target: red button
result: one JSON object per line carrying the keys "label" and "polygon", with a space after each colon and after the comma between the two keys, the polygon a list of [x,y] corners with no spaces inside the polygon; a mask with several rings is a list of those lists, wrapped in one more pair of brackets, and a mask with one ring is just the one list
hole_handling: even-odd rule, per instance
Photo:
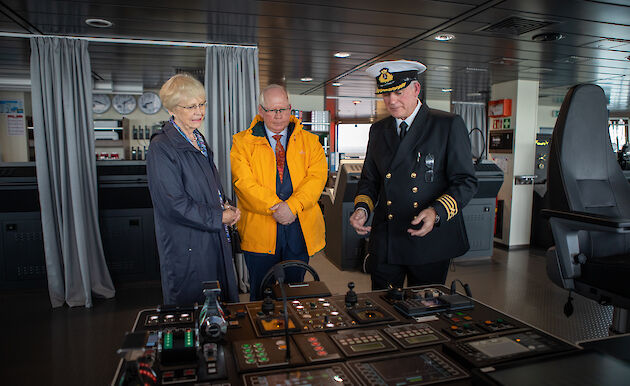
{"label": "red button", "polygon": [[327,352],[325,351],[321,351],[317,352],[317,355],[322,356],[326,356],[327,354]]}
{"label": "red button", "polygon": [[308,340],[310,342],[316,342],[317,340],[317,338],[315,337],[309,337]]}
{"label": "red button", "polygon": [[322,346],[317,346],[313,348],[315,349],[313,350],[318,351],[322,351],[324,350]]}

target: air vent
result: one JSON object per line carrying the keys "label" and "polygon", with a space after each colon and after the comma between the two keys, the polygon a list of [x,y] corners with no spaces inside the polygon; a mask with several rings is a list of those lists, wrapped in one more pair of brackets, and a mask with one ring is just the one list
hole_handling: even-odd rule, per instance
{"label": "air vent", "polygon": [[185,73],[191,75],[201,82],[203,83],[204,82],[205,74],[205,69],[193,68],[176,68],[175,71],[176,74]]}
{"label": "air vent", "polygon": [[510,17],[497,23],[490,25],[479,30],[480,31],[488,32],[498,34],[515,35],[519,35],[554,24],[552,22],[521,18],[522,17]]}

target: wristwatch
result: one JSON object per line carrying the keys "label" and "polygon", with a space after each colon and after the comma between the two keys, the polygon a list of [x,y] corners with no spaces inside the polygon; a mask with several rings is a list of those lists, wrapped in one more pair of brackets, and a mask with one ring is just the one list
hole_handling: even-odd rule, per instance
{"label": "wristwatch", "polygon": [[440,217],[435,208],[433,208],[436,213],[434,224],[438,224],[440,221]]}

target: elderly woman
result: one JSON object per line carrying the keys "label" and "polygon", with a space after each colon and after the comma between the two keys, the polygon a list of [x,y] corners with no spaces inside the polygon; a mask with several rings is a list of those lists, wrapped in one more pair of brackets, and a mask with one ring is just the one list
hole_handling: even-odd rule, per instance
{"label": "elderly woman", "polygon": [[240,218],[240,210],[228,204],[222,188],[212,153],[199,129],[204,121],[207,102],[203,85],[190,75],[178,74],[169,79],[162,87],[159,94],[163,104],[171,116],[161,132],[152,138],[147,158],[147,168],[149,187],[154,207],[155,227],[161,270],[161,276],[164,304],[189,305],[195,302],[203,302],[203,282],[219,280],[222,292],[222,300],[230,302],[238,301],[236,278],[232,258],[231,243],[228,226],[235,224]]}

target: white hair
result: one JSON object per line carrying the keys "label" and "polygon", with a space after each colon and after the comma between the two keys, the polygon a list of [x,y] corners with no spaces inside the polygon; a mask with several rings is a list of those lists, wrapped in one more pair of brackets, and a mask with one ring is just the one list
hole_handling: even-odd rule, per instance
{"label": "white hair", "polygon": [[262,107],[266,107],[265,104],[264,94],[268,91],[274,89],[281,89],[286,95],[287,99],[290,104],[289,94],[285,87],[281,85],[277,84],[271,84],[262,89],[259,95],[259,103]]}

